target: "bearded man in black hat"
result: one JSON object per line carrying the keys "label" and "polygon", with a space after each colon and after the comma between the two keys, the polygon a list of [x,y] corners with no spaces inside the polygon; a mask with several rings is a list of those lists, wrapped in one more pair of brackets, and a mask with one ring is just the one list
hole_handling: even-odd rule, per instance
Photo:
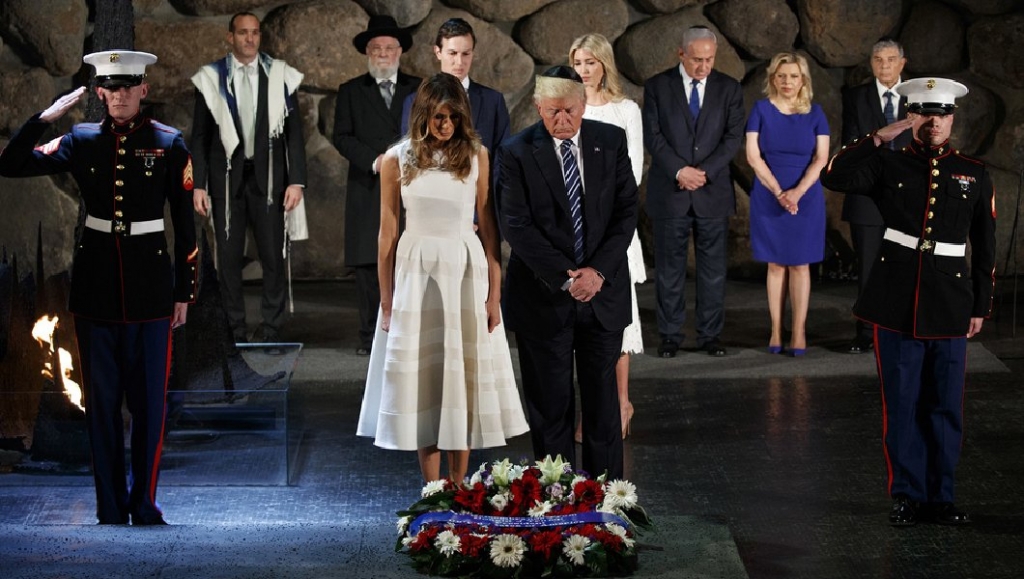
{"label": "bearded man in black hat", "polygon": [[[141,101],[148,93],[144,67],[158,61],[154,54],[116,50],[88,54],[82,60],[96,68],[96,95],[105,104],[106,116],[100,123],[81,123],[44,145],[35,146],[47,129],[77,103],[87,91],[83,86],[57,99],[49,108],[27,120],[0,154],[0,175],[17,178],[70,172],[77,183],[87,216],[75,249],[68,309],[73,313],[82,373],[84,401],[96,491],[99,524],[166,525],[155,498],[162,446],[171,331],[186,322],[188,304],[195,300],[197,254],[192,202],[194,167],[180,131],[147,117],[141,110]],[[126,470],[122,404],[126,402],[131,418],[130,464]],[[167,206],[173,225],[173,255],[168,251],[164,215]]]}
{"label": "bearded man in black hat", "polygon": [[401,135],[402,102],[417,89],[422,79],[398,71],[401,55],[412,46],[412,38],[408,31],[401,29],[390,15],[371,16],[366,32],[359,33],[353,40],[354,47],[367,57],[368,72],[341,85],[337,96],[333,144],[350,163],[348,174],[345,225],[345,265],[354,269],[360,319],[357,355],[369,355],[374,333],[380,301],[380,293],[377,274],[378,237],[380,221],[380,168],[383,154]]}

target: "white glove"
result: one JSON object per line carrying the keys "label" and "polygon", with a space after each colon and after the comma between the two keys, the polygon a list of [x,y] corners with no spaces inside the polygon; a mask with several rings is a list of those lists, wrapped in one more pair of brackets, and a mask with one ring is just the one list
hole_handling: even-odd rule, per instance
{"label": "white glove", "polygon": [[75,90],[60,97],[44,111],[40,115],[40,120],[51,123],[62,117],[68,110],[78,102],[85,93],[87,87],[83,86]]}

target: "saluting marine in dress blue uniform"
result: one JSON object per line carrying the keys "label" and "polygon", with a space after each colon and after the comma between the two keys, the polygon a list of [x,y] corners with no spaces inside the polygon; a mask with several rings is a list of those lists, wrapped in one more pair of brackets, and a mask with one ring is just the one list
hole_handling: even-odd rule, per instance
{"label": "saluting marine in dress blue uniform", "polygon": [[[69,308],[75,317],[97,496],[97,515],[100,523],[165,524],[155,498],[162,443],[167,379],[169,370],[171,328],[185,322],[187,304],[194,301],[196,289],[196,238],[193,220],[191,159],[180,132],[139,114],[138,104],[148,87],[142,84],[144,67],[157,59],[150,54],[122,51],[88,54],[84,60],[97,66],[97,92],[107,105],[108,115],[103,122],[76,124],[70,132],[44,145],[35,146],[49,126],[84,95],[84,87],[65,96],[21,127],[0,156],[0,173],[8,177],[25,177],[70,172],[76,181],[88,216],[73,259]],[[126,399],[131,416],[131,458],[126,480],[121,402]],[[174,232],[174,257],[170,256],[164,231],[164,206],[168,204]]]}
{"label": "saluting marine in dress blue uniform", "polygon": [[[961,450],[963,423],[962,416],[967,338],[977,333],[992,310],[995,257],[995,207],[993,183],[983,163],[951,149],[948,139],[953,119],[953,99],[967,93],[966,86],[944,79],[914,79],[895,88],[909,100],[909,116],[843,148],[821,174],[823,184],[833,190],[870,196],[878,207],[885,225],[883,243],[853,314],[875,326],[875,345],[883,396],[883,433],[889,492],[895,501],[889,519],[894,526],[914,525],[919,514],[947,524],[969,523],[969,516],[953,507],[955,472]],[[895,152],[881,145],[912,126],[916,137],[909,146]],[[966,257],[966,242],[971,241],[970,264]]]}

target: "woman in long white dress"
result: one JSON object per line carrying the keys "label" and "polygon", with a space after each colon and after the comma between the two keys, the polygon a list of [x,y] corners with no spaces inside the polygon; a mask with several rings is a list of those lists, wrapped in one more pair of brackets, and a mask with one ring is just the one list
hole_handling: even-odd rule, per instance
{"label": "woman in long white dress", "polygon": [[[423,82],[413,102],[408,136],[386,152],[381,169],[381,216],[378,269],[382,302],[370,360],[357,435],[374,437],[376,445],[387,449],[416,450],[424,481],[440,480],[441,450],[447,451],[449,479],[461,483],[467,472],[470,449],[505,445],[506,439],[528,430],[514,378],[508,344],[500,324],[501,267],[497,227],[489,192],[488,152],[472,128],[467,94],[455,76],[440,73]],[[405,208],[404,230],[400,232],[399,217]],[[474,231],[474,211],[478,216],[478,231]]]}
{"label": "woman in long white dress", "polygon": [[[624,129],[627,137],[627,147],[637,186],[641,183],[643,162],[643,132],[641,112],[639,106],[623,94],[611,44],[603,35],[594,33],[579,37],[572,43],[569,53],[569,63],[580,75],[585,85],[587,99],[584,118],[609,123]],[[638,236],[635,232],[626,254],[631,281],[632,323],[624,329],[622,354],[616,366],[616,374],[623,438],[628,434],[634,410],[629,398],[628,384],[630,355],[644,352],[635,285],[646,281],[646,268]],[[582,433],[578,427],[576,435],[576,441],[582,441]]]}

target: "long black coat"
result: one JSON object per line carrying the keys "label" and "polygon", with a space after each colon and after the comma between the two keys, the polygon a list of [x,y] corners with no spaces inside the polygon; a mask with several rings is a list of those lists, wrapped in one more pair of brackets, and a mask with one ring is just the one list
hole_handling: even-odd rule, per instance
{"label": "long black coat", "polygon": [[7,177],[25,177],[70,172],[77,182],[86,212],[97,219],[129,223],[164,219],[164,205],[169,206],[174,235],[174,260],[167,250],[166,236],[162,231],[140,235],[122,235],[85,228],[75,248],[69,308],[72,313],[96,320],[112,322],[141,322],[171,317],[174,302],[194,303],[196,286],[196,244],[192,198],[193,179],[191,159],[180,131],[140,115],[125,125],[116,125],[108,118],[105,122],[76,124],[70,132],[40,147],[34,147],[50,124],[39,120],[38,114],[21,127],[0,155],[0,174]]}
{"label": "long black coat", "polygon": [[929,147],[915,140],[903,150],[892,151],[885,147],[875,147],[872,138],[865,138],[843,148],[822,171],[821,182],[831,190],[870,197],[878,208],[886,227],[922,240],[959,244],[970,242],[970,266],[966,257],[940,256],[928,251],[908,248],[890,241],[883,241],[864,291],[854,306],[854,314],[862,320],[921,338],[945,338],[966,336],[971,317],[989,317],[992,306],[995,259],[995,212],[993,184],[983,162],[959,154],[946,143],[938,147]]}
{"label": "long black coat", "polygon": [[399,72],[390,109],[386,106],[375,79],[370,74],[364,74],[341,85],[338,90],[333,137],[334,146],[349,162],[346,196],[345,237],[345,264],[349,267],[377,264],[380,220],[380,177],[373,172],[373,162],[401,137],[401,120],[403,101],[418,88],[422,79]]}

